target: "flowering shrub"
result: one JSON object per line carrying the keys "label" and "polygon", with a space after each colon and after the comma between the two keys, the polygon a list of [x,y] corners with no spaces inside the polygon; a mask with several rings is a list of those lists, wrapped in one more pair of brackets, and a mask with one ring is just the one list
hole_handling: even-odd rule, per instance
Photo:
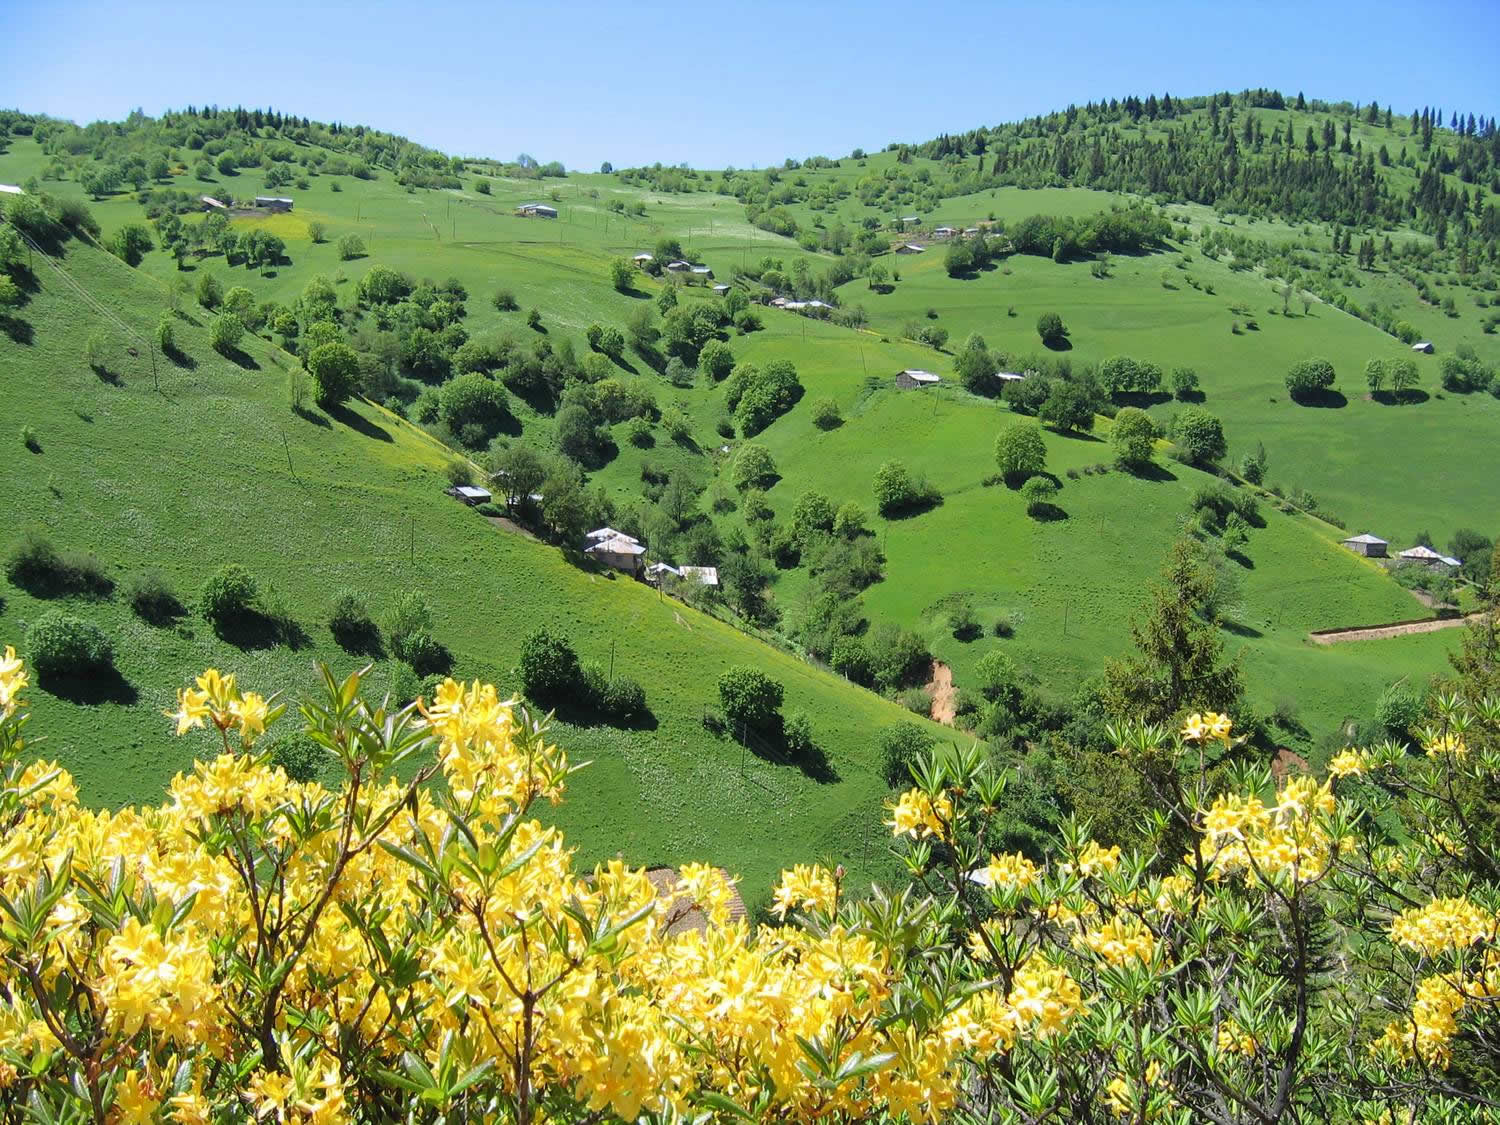
{"label": "flowering shrub", "polygon": [[[108,812],[83,809],[66,770],[25,758],[25,666],[6,648],[0,683],[0,1120],[207,1123],[586,1121],[1147,1120],[1480,1119],[1487,1105],[1470,1078],[1494,1063],[1497,903],[1460,823],[1389,848],[1334,789],[1390,774],[1386,793],[1436,823],[1450,787],[1491,783],[1500,705],[1452,700],[1415,764],[1390,745],[1354,754],[1330,780],[1292,778],[1276,790],[1248,771],[1214,794],[1212,760],[1235,745],[1227,718],[1195,715],[1182,729],[1119,727],[1123,769],[1134,754],[1170,755],[1185,764],[1180,800],[1160,813],[1191,824],[1193,845],[1180,861],[1102,846],[1080,823],[1063,825],[1058,853],[1044,862],[986,846],[1003,784],[977,748],[926,754],[889,818],[912,885],[849,902],[840,870],[800,864],[783,873],[768,925],[731,917],[731,881],[705,864],[682,867],[675,900],[660,899],[643,872],[617,861],[579,872],[560,834],[532,817],[538,801],[560,801],[573,766],[525,711],[487,685],[444,682],[430,700],[396,711],[360,699],[361,677],[325,677],[321,698],[298,707],[305,733],[343,773],[337,789],[291,779],[259,747],[286,709],[211,669],[180,693],[170,717],[178,733],[211,731],[219,753],[175,778],[161,807]],[[708,925],[677,933],[669,923],[690,900]]]}

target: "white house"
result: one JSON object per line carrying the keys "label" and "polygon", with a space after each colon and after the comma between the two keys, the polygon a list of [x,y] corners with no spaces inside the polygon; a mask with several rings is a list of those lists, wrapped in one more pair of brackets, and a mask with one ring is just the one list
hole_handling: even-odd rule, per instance
{"label": "white house", "polygon": [[933,232],[934,236],[941,239],[949,238],[959,233],[958,229],[947,226],[943,226],[936,228]]}
{"label": "white house", "polygon": [[692,264],[683,260],[675,260],[667,264],[666,269],[673,272],[688,272],[693,269]]}
{"label": "white house", "polygon": [[1427,566],[1436,569],[1456,569],[1462,565],[1461,560],[1448,556],[1443,555],[1424,545],[1419,545],[1412,548],[1399,552],[1395,558],[1404,562]]}
{"label": "white house", "polygon": [[679,569],[679,576],[686,581],[695,581],[700,585],[717,587],[719,583],[717,568],[710,566],[684,566]]}
{"label": "white house", "polygon": [[473,506],[490,503],[493,499],[490,491],[481,487],[465,485],[457,485],[449,490],[449,494],[466,504]]}
{"label": "white house", "polygon": [[1425,354],[1432,354],[1434,350],[1434,346],[1432,342],[1428,341],[1420,341],[1412,345],[1413,351]]}
{"label": "white house", "polygon": [[675,578],[681,578],[681,571],[670,564],[665,562],[655,562],[646,567],[644,573],[647,581],[654,584],[659,583],[664,575],[669,575]]}
{"label": "white house", "polygon": [[907,369],[898,373],[896,377],[896,386],[900,389],[914,389],[928,387],[938,384],[941,380],[940,375],[919,369]]}
{"label": "white house", "polygon": [[641,574],[645,549],[636,539],[618,533],[615,537],[593,542],[584,553],[609,567],[633,575]]}
{"label": "white house", "polygon": [[597,543],[615,539],[624,539],[634,543],[640,543],[635,538],[613,528],[606,526],[587,533],[585,537],[588,542]]}
{"label": "white house", "polygon": [[706,265],[693,265],[690,267],[692,274],[706,277],[712,279],[714,275],[711,268]]}

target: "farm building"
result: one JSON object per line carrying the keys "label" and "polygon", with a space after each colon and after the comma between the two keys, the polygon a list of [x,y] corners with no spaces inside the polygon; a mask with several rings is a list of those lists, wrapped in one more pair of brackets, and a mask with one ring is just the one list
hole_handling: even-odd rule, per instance
{"label": "farm building", "polygon": [[0,184],[0,193],[18,195],[25,194],[22,188],[16,185],[4,184]]}
{"label": "farm building", "polygon": [[522,203],[517,209],[517,214],[528,217],[558,218],[557,208],[537,202]]}
{"label": "farm building", "polygon": [[938,238],[943,239],[950,238],[959,233],[958,229],[947,226],[936,227],[932,234]]}
{"label": "farm building", "polygon": [[980,228],[975,227],[964,228],[963,234],[967,237],[975,236],[980,233]]}
{"label": "farm building", "polygon": [[690,267],[692,274],[712,279],[714,275],[711,268],[706,265],[694,265]]}
{"label": "farm building", "polygon": [[769,302],[771,307],[780,308],[785,308],[789,302],[787,298],[783,297],[776,297]]}
{"label": "farm building", "polygon": [[673,272],[688,272],[692,270],[692,264],[683,260],[675,260],[667,264],[666,269]]}
{"label": "farm building", "polygon": [[633,260],[637,266],[644,267],[654,261],[654,255],[648,252],[642,252],[634,255]]}
{"label": "farm building", "polygon": [[[645,873],[664,909],[663,923],[666,936],[674,936],[690,931],[704,931],[712,922],[704,908],[691,898],[681,883],[677,869],[664,866],[647,869]],[[746,907],[730,876],[722,869],[717,869],[718,873],[730,887],[726,921],[731,924],[747,918]]]}
{"label": "farm building", "polygon": [[1377,558],[1387,557],[1388,542],[1369,533],[1364,533],[1342,540],[1343,545],[1355,553],[1366,557]]}
{"label": "farm building", "polygon": [[614,537],[595,541],[585,549],[585,554],[614,569],[633,575],[639,575],[643,569],[645,549],[634,537],[618,534]]}
{"label": "farm building", "polygon": [[907,369],[898,373],[896,377],[896,385],[898,389],[916,389],[935,385],[941,381],[940,376],[933,373],[917,369]]}
{"label": "farm building", "polygon": [[781,303],[777,307],[795,311],[806,310],[831,310],[834,306],[826,302],[816,299],[805,301],[779,299]]}
{"label": "farm building", "polygon": [[700,585],[717,587],[719,583],[717,568],[712,566],[693,566],[689,565],[679,568],[679,576],[686,581],[695,581]]}
{"label": "farm building", "polygon": [[719,283],[712,286],[712,291],[720,296],[727,295],[731,287],[725,283]]}
{"label": "farm building", "polygon": [[267,197],[259,196],[254,198],[254,207],[279,212],[290,212],[293,208],[293,200],[285,197]]}
{"label": "farm building", "polygon": [[490,491],[482,487],[463,485],[457,485],[447,490],[448,494],[471,506],[486,504],[492,502],[492,495]]}
{"label": "farm building", "polygon": [[1024,380],[1027,376],[1021,373],[1017,373],[1000,371],[995,373],[994,378],[999,381],[1004,382],[1014,382]]}
{"label": "farm building", "polygon": [[1434,346],[1432,342],[1428,341],[1420,341],[1412,345],[1412,350],[1424,354],[1432,354],[1434,350]]}
{"label": "farm building", "polygon": [[647,582],[653,584],[659,583],[663,577],[669,575],[674,578],[681,578],[681,571],[667,562],[655,562],[646,567],[643,573]]}
{"label": "farm building", "polygon": [[206,211],[211,209],[228,210],[227,204],[211,196],[204,195],[200,197],[200,202],[203,204]]}
{"label": "farm building", "polygon": [[903,243],[895,247],[894,252],[898,254],[909,254],[925,252],[925,247],[919,244],[909,243]]}
{"label": "farm building", "polygon": [[1443,555],[1424,545],[1419,545],[1398,553],[1396,558],[1404,563],[1423,565],[1437,570],[1458,569],[1462,564],[1459,559]]}
{"label": "farm building", "polygon": [[908,224],[915,225],[920,222],[920,216],[910,216],[902,217],[900,221],[903,226]]}

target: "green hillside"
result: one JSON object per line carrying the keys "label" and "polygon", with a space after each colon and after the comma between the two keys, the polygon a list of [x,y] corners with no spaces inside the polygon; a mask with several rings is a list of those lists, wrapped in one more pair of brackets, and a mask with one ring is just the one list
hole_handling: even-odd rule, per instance
{"label": "green hillside", "polygon": [[[9,399],[43,448],[16,461],[17,523],[42,522],[62,549],[94,549],[120,580],[149,565],[166,572],[186,600],[219,563],[239,559],[276,590],[309,637],[303,648],[235,651],[194,621],[175,632],[145,627],[116,599],[86,609],[110,625],[135,702],[56,706],[91,800],[139,799],[181,763],[141,763],[92,740],[115,707],[143,732],[190,670],[214,660],[286,689],[309,682],[312,658],[349,663],[321,623],[334,588],[357,586],[381,609],[407,588],[427,595],[458,672],[509,683],[521,636],[538,621],[563,626],[586,659],[620,668],[646,685],[655,729],[567,728],[564,740],[597,763],[583,777],[594,821],[575,827],[590,854],[707,855],[759,877],[771,869],[763,819],[812,856],[848,847],[840,816],[877,820],[874,732],[901,711],[789,654],[829,658],[829,597],[856,640],[904,629],[971,694],[979,660],[993,650],[1011,656],[1028,690],[1060,707],[1130,643],[1129,626],[1171,542],[1195,535],[1220,574],[1225,647],[1241,655],[1255,712],[1277,718],[1267,738],[1317,755],[1396,680],[1418,685],[1443,668],[1456,631],[1322,648],[1309,630],[1412,619],[1430,612],[1383,570],[1338,546],[1345,534],[1372,530],[1402,549],[1424,534],[1441,548],[1461,529],[1496,534],[1496,203],[1494,122],[1456,133],[1337,105],[1279,106],[1262,91],[1178,101],[1169,111],[1117,103],[834,160],[818,157],[752,173],[655,167],[585,174],[451,158],[388,135],[242,111],[190,111],[106,128],[8,116],[0,179],[88,210],[106,247],[136,228],[154,243],[135,266],[73,242],[64,267],[147,338],[167,305],[195,366],[163,365],[151,392],[148,350],[106,325],[43,263],[20,310],[32,342],[0,342]],[[516,512],[541,536],[574,545],[581,512],[645,539],[652,559],[719,565],[724,587],[684,595],[742,630],[625,580],[580,571],[551,547],[498,528],[440,496],[455,450],[486,472],[519,447],[537,451],[552,482],[577,480],[581,509]],[[1044,427],[1048,471],[1059,486],[1050,520],[1030,517],[1019,494],[995,480],[994,438],[1030,410],[962,387],[958,352],[977,334],[999,368],[1032,371],[1089,398],[1089,432]],[[1227,470],[1263,447],[1266,488],[1218,485],[1254,515],[1239,551],[1196,511],[1217,477],[1167,456],[1179,400],[1102,393],[1099,365],[1120,356],[1198,374],[1201,406],[1224,424]],[[704,729],[718,670],[737,662],[776,668],[789,687],[786,711],[806,710],[839,780],[827,785],[747,755]],[[849,541],[874,569],[847,587],[817,568],[825,540],[792,543],[794,511],[808,492],[862,509],[867,533]],[[358,356],[360,398],[336,412],[288,410],[288,378],[327,332]],[[767,424],[747,426],[730,406],[737,377],[789,363],[798,389]],[[1163,433],[1149,472],[1114,469],[1110,417],[1125,403],[1144,405]],[[942,503],[889,521],[876,515],[875,472],[894,458],[938,489]],[[224,362],[206,343],[217,313],[197,299],[207,277],[252,325],[254,366]],[[504,415],[466,428],[444,405],[444,389],[465,370],[504,390]],[[612,284],[611,265],[644,250],[708,265],[729,296],[658,269]],[[1293,363],[1328,358],[1338,383],[1321,407],[1294,403],[1283,381]],[[765,447],[778,474],[762,495],[734,487],[734,464],[747,443]],[[1369,360],[1417,362],[1416,394],[1366,393]],[[200,197],[291,196],[292,213],[203,213]],[[89,335],[105,333],[125,386],[103,384],[82,360]],[[697,359],[709,338],[731,352],[737,376],[716,380]],[[1097,241],[1109,224],[1160,231],[1126,253]],[[15,636],[40,606],[9,589],[1,623]],[[897,391],[894,373],[917,366],[943,375],[937,389]],[[1043,349],[1037,319],[1056,312],[1069,328],[1066,348]],[[625,347],[609,357],[590,347],[590,326],[619,332]],[[768,306],[776,295],[828,303],[804,316]],[[952,268],[953,244],[984,249],[983,266]],[[927,659],[886,692],[914,700]],[[982,635],[954,636],[958,611],[973,614]],[[518,214],[527,201],[555,207],[556,220]],[[1403,334],[1434,341],[1434,355],[1413,355]],[[1025,241],[1036,228],[1062,232],[1038,249]],[[944,240],[939,226],[986,233]],[[814,424],[831,402],[839,424]]]}
{"label": "green hillside", "polygon": [[[300,697],[313,689],[315,660],[347,673],[359,663],[335,644],[325,623],[331,591],[346,585],[365,592],[380,615],[400,591],[419,590],[434,607],[436,637],[452,651],[455,673],[516,688],[513,667],[522,635],[541,622],[571,635],[581,655],[642,682],[654,720],[635,730],[560,726],[558,738],[581,760],[593,760],[561,814],[588,860],[622,852],[636,862],[671,862],[702,855],[744,873],[757,894],[789,855],[839,858],[864,873],[865,840],[852,841],[843,821],[877,827],[884,784],[875,774],[874,732],[903,715],[898,708],[636,583],[581,571],[547,547],[496,527],[443,495],[445,453],[429,438],[377,406],[295,415],[285,408],[288,356],[256,344],[242,367],[212,351],[201,314],[174,318],[186,363],[161,362],[154,382],[148,357],[116,349],[109,366],[119,383],[104,382],[83,362],[84,341],[100,318],[52,267],[36,263],[37,288],[19,311],[34,333],[28,345],[5,344],[7,418],[34,431],[41,452],[28,452],[12,433],[5,477],[11,530],[39,526],[61,550],[94,552],[117,585],[113,597],[39,600],[11,585],[0,594],[0,638],[25,652],[25,626],[56,604],[102,627],[113,640],[121,681],[81,700],[34,689],[33,710],[49,739],[35,748],[75,772],[85,800],[107,804],[155,800],[172,774],[213,749],[213,742],[190,736],[159,752],[175,690],[206,665],[236,673],[244,685]],[[188,603],[215,568],[239,561],[280,598],[306,636],[295,648],[228,645],[191,613],[166,629],[145,624],[126,607],[120,588],[133,574],[155,568]],[[743,663],[760,667],[786,684],[786,711],[806,710],[837,781],[817,780],[709,735],[703,724],[720,670]],[[149,334],[168,298],[161,287],[101,252],[73,243],[59,263],[69,277],[138,332]],[[371,675],[378,688],[389,682],[392,664],[382,659]]]}

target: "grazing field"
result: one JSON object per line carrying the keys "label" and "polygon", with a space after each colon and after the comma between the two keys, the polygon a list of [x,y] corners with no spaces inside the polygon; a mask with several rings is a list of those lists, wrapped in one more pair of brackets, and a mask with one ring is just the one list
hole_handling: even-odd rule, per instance
{"label": "grazing field", "polygon": [[[215,748],[201,733],[162,746],[175,691],[206,665],[236,674],[244,685],[297,697],[316,685],[315,660],[347,673],[362,662],[336,646],[325,623],[332,592],[345,585],[365,592],[379,618],[401,590],[420,590],[434,609],[436,637],[452,651],[455,675],[484,678],[516,691],[514,663],[523,634],[542,622],[569,634],[584,659],[613,667],[644,684],[653,719],[633,730],[560,726],[557,737],[590,767],[574,777],[573,799],[556,812],[588,862],[619,853],[642,864],[704,857],[744,873],[752,902],[791,857],[843,860],[864,879],[884,848],[851,838],[845,822],[876,826],[885,786],[876,774],[873,733],[904,714],[893,705],[631,581],[579,570],[554,549],[503,531],[442,495],[445,454],[430,438],[385,411],[365,404],[299,416],[285,408],[288,356],[256,343],[240,365],[211,351],[198,313],[175,319],[186,362],[159,361],[157,390],[144,348],[133,358],[120,346],[109,363],[118,383],[104,382],[83,361],[84,342],[98,318],[55,273],[38,264],[38,288],[20,311],[35,333],[27,346],[6,345],[8,549],[19,529],[38,527],[62,550],[95,553],[117,588],[109,598],[38,599],[9,584],[0,589],[0,640],[26,651],[26,625],[56,605],[100,625],[113,641],[120,680],[80,699],[32,688],[40,752],[73,770],[85,801],[109,805],[156,801],[172,774]],[[714,737],[702,727],[720,670],[751,663],[786,683],[786,710],[806,710],[836,780],[818,780]],[[204,579],[226,562],[240,562],[280,599],[304,635],[296,645],[236,646],[217,638],[191,608]],[[74,244],[61,263],[69,275],[141,333],[149,333],[166,299],[161,287],[100,252]],[[189,608],[166,629],[145,624],[125,605],[122,588],[132,574],[159,570]],[[370,676],[378,691],[389,684],[393,663],[379,658]],[[14,436],[21,423],[34,429],[40,452],[29,452]]]}
{"label": "grazing field", "polygon": [[[563,725],[562,740],[595,763],[577,782],[590,800],[559,810],[588,855],[655,861],[702,854],[763,882],[782,859],[851,856],[849,825],[877,822],[876,731],[904,712],[793,656],[819,587],[807,564],[770,566],[731,474],[747,440],[768,450],[778,473],[763,500],[779,528],[809,491],[863,508],[884,563],[858,602],[870,625],[912,629],[964,692],[987,651],[1011,654],[1029,687],[1062,702],[1130,646],[1130,622],[1211,475],[1165,457],[1139,476],[1114,469],[1110,419],[1100,414],[1090,435],[1043,431],[1048,472],[1060,487],[1049,519],[1032,518],[1018,493],[993,479],[996,434],[1023,419],[1002,403],[963,391],[954,365],[965,338],[979,333],[1005,365],[1066,359],[1078,373],[1118,354],[1199,374],[1203,407],[1224,422],[1228,467],[1263,446],[1269,487],[1311,496],[1347,528],[1287,510],[1265,491],[1245,546],[1222,561],[1226,647],[1243,661],[1251,706],[1278,718],[1273,737],[1314,759],[1395,680],[1425,684],[1458,641],[1453,631],[1334,646],[1312,644],[1310,630],[1414,618],[1423,608],[1384,571],[1340,548],[1344,534],[1371,530],[1403,548],[1425,531],[1441,546],[1461,526],[1495,534],[1500,398],[1441,390],[1439,365],[1460,347],[1491,363],[1500,357],[1483,276],[1435,271],[1420,298],[1400,252],[1432,252],[1433,236],[1393,227],[1394,256],[1353,268],[1336,226],[1244,214],[1038,176],[1036,185],[961,190],[976,154],[933,158],[896,150],[763,172],[768,195],[743,202],[744,173],[660,169],[532,179],[472,161],[445,187],[408,186],[379,162],[364,177],[318,171],[327,152],[305,139],[227,173],[179,150],[159,187],[206,195],[291,195],[292,213],[236,213],[226,228],[281,239],[278,261],[247,266],[234,247],[146,252],[137,269],[75,241],[62,263],[70,275],[132,324],[140,339],[101,325],[47,265],[19,312],[34,338],[3,347],[8,413],[35,430],[42,451],[13,454],[16,525],[40,523],[63,550],[94,550],[119,583],[147,566],[161,570],[187,602],[219,563],[244,560],[302,626],[297,649],[228,647],[192,616],[165,630],[142,625],[116,597],[82,606],[115,636],[123,680],[114,696],[89,702],[42,695],[56,753],[75,766],[90,801],[143,800],[201,746],[149,763],[134,757],[189,671],[215,661],[264,686],[294,691],[311,684],[315,658],[353,666],[322,624],[334,588],[357,586],[380,608],[411,588],[429,598],[457,671],[514,686],[519,638],[538,621],[563,627],[586,659],[621,669],[645,684],[655,720],[636,730]],[[673,559],[690,526],[713,541],[720,565],[743,553],[765,564],[768,645],[631,582],[579,570],[552,548],[500,529],[440,496],[460,434],[421,411],[447,379],[458,340],[558,358],[556,387],[510,391],[506,427],[466,450],[477,472],[510,446],[564,452],[560,405],[582,380],[591,326],[629,331],[647,309],[662,328],[669,278],[638,272],[612,285],[611,264],[666,242],[748,301],[817,294],[839,307],[825,320],[755,304],[750,323],[715,328],[740,368],[790,362],[801,387],[788,409],[751,436],[732,420],[724,385],[661,351],[634,341],[589,375],[653,398],[645,419],[601,421],[585,481],[627,527],[660,526],[664,481],[690,487],[693,501],[651,556]],[[1052,258],[1015,252],[960,277],[949,276],[937,227],[1016,226],[1035,214],[1080,221],[1128,207],[1165,216],[1169,233],[1151,253]],[[806,710],[837,781],[760,760],[704,729],[718,670],[738,662],[770,668],[788,684],[787,711]],[[334,411],[287,409],[294,349],[320,278],[332,284],[334,320],[360,355],[366,398]],[[15,135],[0,156],[0,178],[90,206],[104,244],[144,216],[135,193],[84,191],[81,156],[62,170],[32,137]],[[421,371],[400,351],[421,311],[364,300],[360,283],[381,266],[463,296],[444,362]],[[207,346],[214,315],[193,298],[205,276],[273,313],[237,364]],[[934,485],[943,502],[905,519],[877,518],[873,478],[893,458]],[[1311,292],[1328,286],[1409,319],[1438,345],[1429,357]],[[1289,366],[1314,355],[1333,362],[1339,391],[1318,408],[1294,404],[1283,382]],[[1403,404],[1365,393],[1365,362],[1415,358],[1420,390]],[[1287,291],[1267,267],[1223,248],[1242,236],[1304,256],[1306,285]],[[167,307],[191,361],[151,365],[145,339]],[[122,385],[101,381],[82,359],[88,337],[103,329]],[[16,638],[43,605],[7,588],[0,627]],[[716,310],[727,300],[698,284],[673,290],[685,310]],[[916,366],[942,375],[937,389],[896,391],[894,373]],[[1044,351],[1035,326],[1044,312],[1064,319],[1067,343]],[[1182,405],[1158,394],[1142,403],[1165,431]],[[950,619],[961,606],[978,616],[982,635],[957,640]],[[1395,131],[1357,124],[1354,140],[1399,148]],[[1418,175],[1398,161],[1379,174],[1409,193]],[[1125,139],[1165,136],[1158,123],[1124,126]],[[527,201],[556,207],[556,220],[516,214]],[[947,334],[938,349],[904,338],[926,328]],[[866,832],[856,842],[866,865],[884,853]],[[908,256],[885,252],[907,237],[928,249]],[[271,331],[278,313],[292,314],[292,335]],[[1202,131],[1208,116],[1194,110],[1181,128]],[[1322,118],[1287,111],[1298,131]],[[190,200],[186,228],[207,229]],[[839,423],[814,424],[830,403]]]}

